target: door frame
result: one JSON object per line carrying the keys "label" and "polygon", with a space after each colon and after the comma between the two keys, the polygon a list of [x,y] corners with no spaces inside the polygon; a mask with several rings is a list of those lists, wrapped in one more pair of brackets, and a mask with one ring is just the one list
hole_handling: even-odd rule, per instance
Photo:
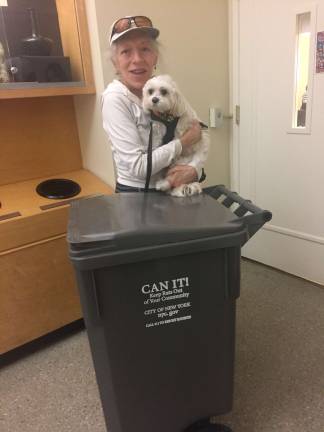
{"label": "door frame", "polygon": [[236,107],[240,107],[239,92],[239,0],[228,0],[228,18],[229,62],[229,109],[230,113],[234,113],[229,136],[230,142],[230,185],[231,189],[240,192],[239,140],[239,128],[236,110]]}
{"label": "door frame", "polygon": [[[240,0],[229,0],[229,62],[230,80],[229,84],[230,104],[230,108],[233,113],[233,118],[232,127],[230,133],[230,176],[231,188],[246,198],[256,202],[256,172],[255,159],[251,156],[255,154],[256,150],[257,130],[256,124],[257,112],[257,101],[255,96],[257,88],[255,50],[250,50],[245,53],[240,43],[240,29],[242,24],[240,21]],[[243,102],[240,98],[240,60],[242,55],[249,55],[249,63],[251,66],[244,81],[249,89],[249,100],[245,99]],[[255,30],[249,26],[248,33],[252,45],[255,37]],[[240,152],[240,136],[244,138],[245,153]],[[244,118],[247,114],[249,117],[249,122],[242,123],[240,119]],[[243,178],[241,168],[244,165],[246,175]],[[241,124],[236,124],[238,120]],[[255,2],[258,0],[250,0]],[[237,114],[237,106],[239,110]]]}

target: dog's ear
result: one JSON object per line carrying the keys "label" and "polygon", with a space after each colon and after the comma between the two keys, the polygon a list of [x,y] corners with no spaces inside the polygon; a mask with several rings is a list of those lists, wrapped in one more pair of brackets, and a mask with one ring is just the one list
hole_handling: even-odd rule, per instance
{"label": "dog's ear", "polygon": [[150,87],[154,87],[156,83],[157,78],[155,77],[150,78],[148,81],[147,80],[143,88],[143,96],[145,92],[147,92]]}
{"label": "dog's ear", "polygon": [[161,78],[164,82],[168,84],[168,86],[172,93],[173,99],[173,105],[171,111],[171,113],[175,116],[179,117],[185,112],[186,108],[186,103],[175,81],[168,75],[162,75]]}
{"label": "dog's ear", "polygon": [[150,104],[148,99],[144,97],[143,96],[142,102],[142,106],[144,113],[149,114],[151,110]]}
{"label": "dog's ear", "polygon": [[143,88],[142,93],[143,97],[142,98],[142,106],[145,113],[148,114],[150,113],[149,100],[147,97],[147,95],[148,89],[151,84],[150,82],[152,80],[150,80],[148,81],[147,81]]}
{"label": "dog's ear", "polygon": [[177,87],[175,87],[174,90],[174,102],[175,100],[174,106],[172,110],[172,114],[177,117],[180,117],[186,110],[186,105],[185,101]]}

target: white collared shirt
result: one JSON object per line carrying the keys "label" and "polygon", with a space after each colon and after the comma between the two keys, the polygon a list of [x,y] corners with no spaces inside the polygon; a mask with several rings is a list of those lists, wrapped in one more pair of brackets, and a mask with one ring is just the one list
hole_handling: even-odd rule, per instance
{"label": "white collared shirt", "polygon": [[[149,140],[150,126],[151,120],[149,115],[144,112],[141,101],[138,97],[128,90],[128,88],[118,80],[115,80],[109,84],[103,93],[102,98],[102,106],[103,126],[109,137],[117,172],[117,182],[124,185],[144,188],[147,170],[147,151]],[[170,166],[173,162],[182,152],[182,146],[179,139],[175,139],[164,145],[160,146],[166,130],[165,126],[159,122],[152,122],[153,129],[152,174],[149,187],[154,189],[156,181],[160,178],[164,168]]]}

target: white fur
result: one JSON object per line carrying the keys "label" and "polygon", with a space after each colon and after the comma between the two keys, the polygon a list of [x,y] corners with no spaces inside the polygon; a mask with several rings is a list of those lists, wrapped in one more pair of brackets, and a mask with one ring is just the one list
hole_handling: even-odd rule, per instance
{"label": "white fur", "polygon": [[[175,138],[178,138],[190,127],[193,120],[199,120],[195,112],[180,92],[176,84],[169,75],[160,75],[148,80],[143,89],[143,105],[144,111],[148,113],[153,111],[157,114],[161,114],[176,117],[180,117],[175,132]],[[187,165],[193,162],[194,166],[203,167],[207,157],[209,146],[209,135],[206,130],[202,130],[202,137],[200,141],[188,149],[185,149],[176,161],[174,161],[174,165]],[[201,193],[202,189],[200,183],[196,182],[182,185],[172,189],[167,177],[156,182],[156,189],[166,191],[168,191],[171,195],[181,197],[195,195]]]}

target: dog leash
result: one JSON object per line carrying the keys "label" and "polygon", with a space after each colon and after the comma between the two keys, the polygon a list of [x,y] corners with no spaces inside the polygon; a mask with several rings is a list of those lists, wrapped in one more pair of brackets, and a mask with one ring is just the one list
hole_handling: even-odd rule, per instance
{"label": "dog leash", "polygon": [[146,180],[145,185],[144,192],[147,192],[149,189],[149,185],[151,176],[152,168],[152,140],[153,130],[152,121],[150,121],[150,127],[149,140],[147,156],[147,167]]}

